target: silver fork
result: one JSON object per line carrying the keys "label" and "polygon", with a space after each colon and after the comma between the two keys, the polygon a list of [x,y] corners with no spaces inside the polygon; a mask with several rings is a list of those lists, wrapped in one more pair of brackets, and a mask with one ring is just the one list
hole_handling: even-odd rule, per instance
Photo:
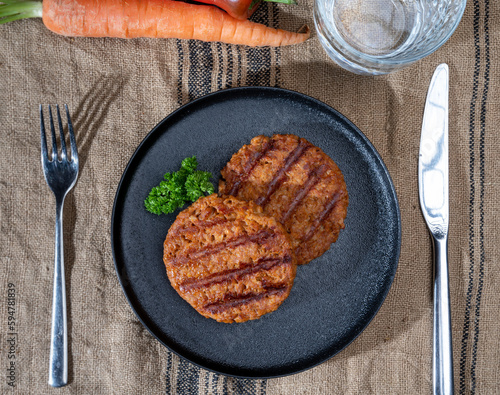
{"label": "silver fork", "polygon": [[70,118],[68,108],[65,104],[71,148],[71,159],[68,158],[60,113],[58,104],[56,107],[60,137],[61,152],[59,160],[54,124],[50,104],[49,109],[50,126],[52,138],[52,151],[50,160],[48,153],[43,114],[43,108],[40,104],[41,138],[41,159],[45,180],[55,196],[56,204],[55,249],[55,260],[52,307],[52,322],[50,351],[49,384],[54,387],[61,387],[67,384],[68,380],[67,318],[66,311],[66,301],[63,244],[63,207],[65,197],[75,184],[78,176],[79,166],[77,147],[72,124]]}

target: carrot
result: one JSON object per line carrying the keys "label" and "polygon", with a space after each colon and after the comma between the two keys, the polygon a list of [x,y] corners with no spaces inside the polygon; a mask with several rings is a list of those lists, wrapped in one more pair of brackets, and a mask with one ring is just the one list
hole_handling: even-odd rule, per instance
{"label": "carrot", "polygon": [[[56,33],[67,36],[131,38],[142,37],[194,39],[211,42],[215,41],[252,46],[282,46],[304,42],[309,36],[309,32],[297,33],[272,28],[246,20],[237,20],[218,8],[211,6],[185,3],[180,1],[162,0],[44,0],[42,4],[36,1],[14,0],[0,0],[7,6],[0,5],[0,23],[28,17],[41,17],[46,27]],[[14,6],[18,6],[22,10],[15,14]]]}

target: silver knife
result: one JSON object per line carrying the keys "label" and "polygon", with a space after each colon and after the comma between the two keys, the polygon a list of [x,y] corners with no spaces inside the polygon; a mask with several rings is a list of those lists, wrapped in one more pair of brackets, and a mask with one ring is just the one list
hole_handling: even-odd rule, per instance
{"label": "silver knife", "polygon": [[448,112],[449,72],[447,64],[441,64],[436,69],[432,78],[427,96],[424,113],[420,145],[418,171],[419,195],[422,212],[432,237],[434,254],[434,291],[433,354],[433,394],[453,394],[453,370],[451,324],[448,266],[449,191],[448,136]]}

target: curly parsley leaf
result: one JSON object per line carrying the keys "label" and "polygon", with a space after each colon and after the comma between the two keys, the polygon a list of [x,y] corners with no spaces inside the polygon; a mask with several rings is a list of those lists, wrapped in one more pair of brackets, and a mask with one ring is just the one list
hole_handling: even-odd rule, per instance
{"label": "curly parsley leaf", "polygon": [[195,201],[200,197],[206,194],[214,193],[214,185],[208,180],[212,177],[212,173],[197,170],[197,158],[194,156],[183,159],[179,172],[165,173],[164,178],[157,187],[153,187],[144,203],[147,210],[155,215],[168,214],[183,206],[190,201]]}
{"label": "curly parsley leaf", "polygon": [[192,156],[194,157],[188,157],[183,160],[181,164],[181,171],[184,170],[190,173],[193,173],[197,168],[198,163],[197,162],[196,156]]}
{"label": "curly parsley leaf", "polygon": [[203,194],[210,194],[214,193],[214,188],[212,184],[209,180],[211,177],[211,173],[202,171],[195,171],[193,174],[189,175],[185,183],[186,191],[188,198],[193,201],[195,201],[200,197],[205,195]]}

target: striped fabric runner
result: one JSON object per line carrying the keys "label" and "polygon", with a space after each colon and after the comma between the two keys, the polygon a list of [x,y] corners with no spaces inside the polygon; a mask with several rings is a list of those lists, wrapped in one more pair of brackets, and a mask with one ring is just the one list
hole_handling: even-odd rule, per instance
{"label": "striped fabric runner", "polygon": [[[177,40],[178,60],[178,101],[179,105],[185,104],[197,98],[212,92],[227,88],[243,86],[267,86],[276,87],[280,86],[279,66],[280,62],[280,48],[251,48],[221,43],[209,43],[192,40]],[[272,27],[278,28],[278,7],[273,3],[263,3],[253,15],[252,20]]]}
{"label": "striped fabric runner", "polygon": [[[280,87],[280,82],[279,66],[280,62],[280,48],[250,48],[220,43],[208,43],[190,40],[177,40],[178,60],[178,104],[182,105],[209,93],[223,89],[244,86],[263,86]],[[264,395],[266,391],[266,380],[239,379],[225,376],[208,371],[198,367],[183,359],[176,356],[171,352],[167,352],[166,393],[179,395],[208,394],[233,394]],[[273,3],[264,3],[258,9],[252,18],[256,22],[278,28],[278,7]]]}
{"label": "striped fabric runner", "polygon": [[476,369],[478,361],[478,347],[481,318],[481,307],[485,270],[485,235],[484,231],[485,215],[485,144],[487,103],[490,78],[490,44],[489,27],[490,5],[489,0],[473,0],[474,20],[473,25],[475,60],[473,72],[473,88],[471,93],[469,123],[469,266],[465,310],[458,314],[463,314],[463,328],[461,340],[460,360],[454,362],[459,364],[459,380],[458,389],[460,394],[475,394],[477,382]]}
{"label": "striped fabric runner", "polygon": [[166,394],[179,395],[207,394],[214,395],[242,394],[249,395],[262,395],[266,394],[266,380],[240,379],[229,377],[208,371],[192,364],[186,360],[175,356],[172,352],[167,351],[166,393]]}

